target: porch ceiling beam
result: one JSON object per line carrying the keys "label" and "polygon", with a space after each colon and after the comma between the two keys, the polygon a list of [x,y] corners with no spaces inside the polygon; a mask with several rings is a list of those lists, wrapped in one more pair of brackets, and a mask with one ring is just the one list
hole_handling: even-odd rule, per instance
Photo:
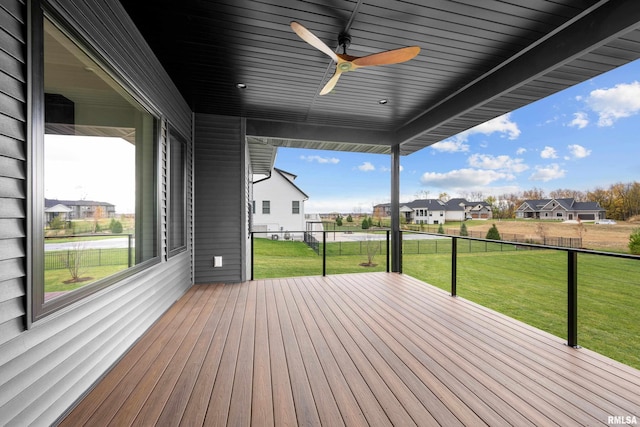
{"label": "porch ceiling beam", "polygon": [[611,41],[628,32],[640,27],[640,0],[602,0],[583,13],[532,45],[422,113],[398,130],[396,144],[402,144],[431,131],[449,121],[560,67]]}
{"label": "porch ceiling beam", "polygon": [[360,128],[339,127],[328,125],[322,125],[305,123],[283,122],[255,119],[247,119],[247,136],[254,136],[268,138],[275,138],[293,140],[319,141],[342,144],[359,144],[390,147],[394,143],[394,138],[391,132]]}

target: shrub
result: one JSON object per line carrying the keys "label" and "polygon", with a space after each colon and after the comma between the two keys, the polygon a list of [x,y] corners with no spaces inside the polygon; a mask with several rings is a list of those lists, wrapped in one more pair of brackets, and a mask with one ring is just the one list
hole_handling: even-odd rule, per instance
{"label": "shrub", "polygon": [[362,229],[368,229],[370,228],[370,224],[368,219],[365,217],[362,222],[361,225]]}
{"label": "shrub", "polygon": [[58,215],[59,216],[56,216],[51,220],[49,225],[51,229],[58,230],[64,229],[66,224],[64,220]]}
{"label": "shrub", "polygon": [[337,226],[342,226],[343,224],[342,218],[339,214],[336,218],[335,222]]}
{"label": "shrub", "polygon": [[460,229],[460,236],[468,236],[468,231],[465,223],[462,223]]}
{"label": "shrub", "polygon": [[121,222],[116,220],[112,218],[112,219],[109,226],[110,230],[113,234],[121,234],[123,231],[123,227]]}
{"label": "shrub", "polygon": [[488,231],[486,237],[486,239],[493,240],[501,240],[501,237],[495,224],[493,224],[491,228]]}
{"label": "shrub", "polygon": [[438,230],[438,234],[444,234],[445,232],[442,224],[439,224]]}
{"label": "shrub", "polygon": [[353,222],[353,219],[351,215],[349,214],[346,219],[349,223]]}
{"label": "shrub", "polygon": [[629,238],[629,244],[628,246],[631,253],[632,254],[640,255],[640,228],[636,228],[631,234]]}

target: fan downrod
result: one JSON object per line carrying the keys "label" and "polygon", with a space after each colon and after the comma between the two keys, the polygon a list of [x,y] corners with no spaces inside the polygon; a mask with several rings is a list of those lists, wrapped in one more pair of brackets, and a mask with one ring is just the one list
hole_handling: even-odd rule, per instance
{"label": "fan downrod", "polygon": [[339,47],[340,45],[343,49],[343,54],[347,55],[347,48],[350,46],[351,42],[351,38],[350,34],[344,31],[343,31],[338,35],[338,39]]}

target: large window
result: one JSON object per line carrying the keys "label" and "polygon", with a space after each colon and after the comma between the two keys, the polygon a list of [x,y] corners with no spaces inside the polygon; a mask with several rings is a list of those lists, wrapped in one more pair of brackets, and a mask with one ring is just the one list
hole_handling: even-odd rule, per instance
{"label": "large window", "polygon": [[[34,271],[42,269],[43,274],[35,274],[43,280],[34,279],[34,317],[39,317],[107,285],[157,259],[158,243],[157,119],[145,108],[75,40],[71,38],[46,17],[43,24],[43,81],[34,81],[34,128],[43,130],[44,135],[34,134],[34,153],[43,160],[41,173],[36,170],[33,209],[42,218],[34,218],[34,231],[40,226],[43,243],[42,255],[34,255]],[[44,107],[44,127],[37,124],[43,107]],[[179,149],[175,156],[185,156]],[[177,232],[176,239],[185,238]]]}

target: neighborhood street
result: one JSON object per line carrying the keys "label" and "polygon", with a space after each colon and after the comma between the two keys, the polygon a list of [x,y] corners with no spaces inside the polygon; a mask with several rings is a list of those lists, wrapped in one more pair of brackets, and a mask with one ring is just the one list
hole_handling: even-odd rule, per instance
{"label": "neighborhood street", "polygon": [[[112,238],[97,240],[85,240],[78,242],[52,243],[45,243],[45,251],[53,251],[62,250],[77,249],[79,244],[81,249],[103,249],[124,248],[128,247],[128,237],[115,237],[117,238]],[[134,245],[132,239],[132,247]]]}

